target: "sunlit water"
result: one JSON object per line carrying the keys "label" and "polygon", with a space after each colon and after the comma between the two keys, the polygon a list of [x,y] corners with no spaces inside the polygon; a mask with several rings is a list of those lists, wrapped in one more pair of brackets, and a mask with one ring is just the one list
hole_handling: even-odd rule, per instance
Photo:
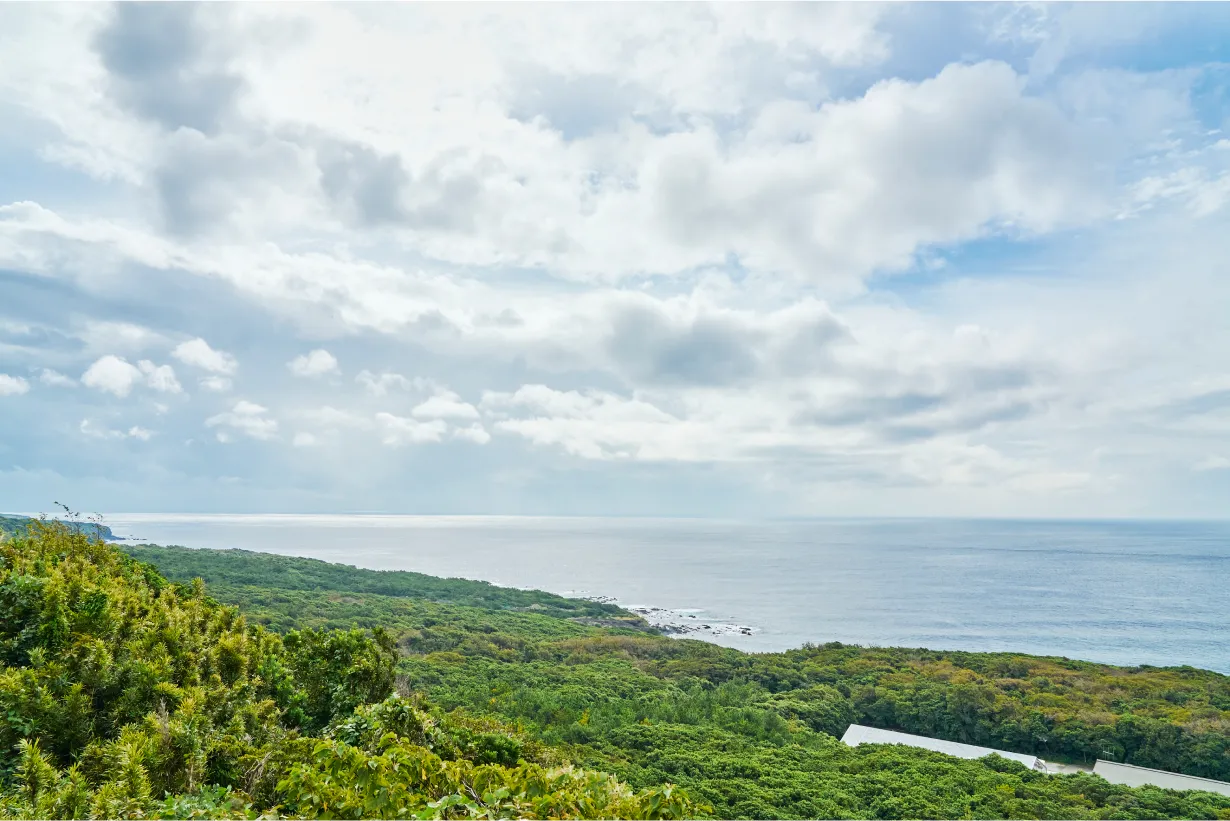
{"label": "sunlit water", "polygon": [[773,522],[475,517],[327,516],[198,516],[114,515],[107,520],[117,535],[198,548],[237,548],[315,558],[369,568],[411,570],[439,576],[455,576],[573,595],[611,596],[624,606],[653,606],[691,613],[700,623],[750,625],[753,635],[698,636],[749,651],[772,651],[827,641],[940,649],[1011,650],[1124,664],[1191,665],[1230,673],[1230,522],[1208,523],[921,520],[836,520]]}

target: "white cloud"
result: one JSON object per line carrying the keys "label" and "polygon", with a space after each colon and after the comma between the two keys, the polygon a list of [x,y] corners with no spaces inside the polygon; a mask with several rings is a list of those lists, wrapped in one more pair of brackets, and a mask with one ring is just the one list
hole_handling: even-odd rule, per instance
{"label": "white cloud", "polygon": [[233,376],[237,370],[238,364],[234,356],[226,352],[215,350],[203,338],[196,338],[181,343],[172,351],[172,355],[185,364],[194,366],[221,376]]}
{"label": "white cloud", "polygon": [[200,379],[199,384],[203,389],[211,392],[222,393],[230,391],[234,385],[230,378],[215,375]]}
{"label": "white cloud", "polygon": [[293,438],[292,446],[299,448],[317,446],[318,440],[316,436],[307,432],[297,432]]}
{"label": "white cloud", "polygon": [[[793,500],[838,482],[867,488],[867,507],[886,489],[967,489],[966,510],[981,511],[972,490],[1016,496],[1091,494],[1118,476],[1185,504],[1171,471],[1196,484],[1230,426],[1221,387],[1191,387],[1224,371],[1228,302],[1222,217],[1230,194],[1226,141],[1206,124],[1224,76],[1190,61],[1173,70],[1143,72],[1123,56],[1153,27],[1088,8],[1033,7],[943,12],[944,37],[934,37],[936,16],[878,4],[551,6],[539,8],[316,5],[176,7],[167,21],[186,45],[147,78],[116,47],[143,33],[139,11],[67,6],[0,12],[1,92],[20,116],[17,147],[93,189],[69,210],[36,188],[27,201],[0,205],[0,266],[60,289],[63,321],[0,319],[0,359],[85,369],[89,387],[115,394],[180,390],[175,371],[153,363],[167,350],[203,392],[234,391],[238,363],[203,338],[249,339],[252,351],[282,350],[294,340],[337,340],[357,374],[349,392],[336,378],[300,382],[284,393],[259,359],[243,363],[255,400],[274,407],[298,446],[346,441],[357,459],[381,459],[365,443],[519,442],[527,472],[565,452],[603,472],[606,460],[641,460],[664,472],[706,462],[725,478],[771,482]],[[209,425],[220,440],[278,435],[278,422],[259,405],[239,402]],[[341,373],[334,355],[317,349],[288,363],[295,375],[326,378]],[[440,383],[391,371],[436,375],[471,398],[488,389],[477,408]],[[251,31],[295,31],[272,45]],[[480,458],[509,459],[506,448],[485,448]]]}
{"label": "white cloud", "polygon": [[1205,471],[1226,470],[1230,469],[1230,458],[1214,454],[1206,457],[1196,463],[1195,470],[1200,471]]}
{"label": "white cloud", "polygon": [[81,433],[92,438],[117,438],[123,434],[121,432],[98,427],[93,421],[86,419],[81,421],[79,428]]}
{"label": "white cloud", "polygon": [[495,429],[520,436],[538,446],[558,448],[577,457],[599,461],[622,460],[776,466],[777,470],[796,470],[840,481],[939,486],[1007,485],[1028,492],[1042,493],[1086,486],[1095,479],[1088,472],[1058,470],[1045,459],[1009,457],[990,445],[972,440],[970,435],[993,420],[1018,416],[999,409],[953,413],[960,401],[933,386],[924,391],[895,388],[887,393],[848,394],[832,393],[828,398],[761,386],[750,390],[709,389],[663,394],[663,406],[644,396],[625,397],[601,391],[558,391],[543,385],[525,385],[513,393],[487,392],[480,404]]}
{"label": "white cloud", "polygon": [[127,397],[134,387],[143,384],[158,392],[177,394],[182,392],[182,388],[177,379],[173,369],[167,365],[159,366],[149,360],[140,360],[136,367],[121,357],[109,354],[95,361],[81,377],[81,382],[86,386],[121,397]]}
{"label": "white cloud", "polygon": [[323,406],[318,408],[295,411],[295,416],[306,424],[319,430],[332,431],[343,429],[367,429],[372,427],[372,422],[369,416],[358,413],[329,406]]}
{"label": "white cloud", "polygon": [[491,441],[490,435],[481,424],[476,423],[464,428],[454,428],[452,434],[453,438],[469,441],[475,444],[484,445]]}
{"label": "white cloud", "polygon": [[212,428],[221,428],[216,434],[219,441],[225,443],[233,440],[227,429],[258,440],[269,440],[276,437],[278,430],[278,421],[267,416],[268,410],[264,407],[246,400],[238,400],[230,411],[220,413],[208,418],[205,422],[206,426]]}
{"label": "white cloud", "polygon": [[[557,391],[542,385],[527,385],[510,394],[491,392],[484,395],[482,406],[497,418],[494,428],[520,435],[539,445],[559,446],[569,453],[590,459],[636,458],[659,459],[712,459],[717,455],[697,440],[698,429],[643,400],[622,398],[608,393],[596,392]],[[506,418],[517,413],[527,414],[520,417]]]}
{"label": "white cloud", "polygon": [[135,385],[141,384],[145,377],[141,370],[120,357],[109,354],[99,358],[88,368],[81,378],[83,384],[94,389],[114,394],[119,397],[126,397]]}
{"label": "white cloud", "polygon": [[88,349],[93,352],[106,351],[120,351],[126,353],[135,353],[166,343],[162,334],[150,328],[127,322],[121,322],[92,320],[87,322],[78,334]]}
{"label": "white cloud", "polygon": [[[262,122],[237,119],[225,136],[192,138],[199,158],[167,135],[168,149],[186,168],[166,168],[166,154],[135,155],[136,173],[163,182],[193,214],[242,214],[247,228],[225,228],[225,237],[275,235],[281,231],[335,233],[345,219],[391,231],[422,254],[445,263],[547,268],[555,275],[621,281],[651,273],[683,275],[736,254],[745,266],[833,284],[851,285],[878,268],[904,265],[923,247],[968,239],[1001,229],[1039,231],[1085,221],[1099,212],[1109,178],[1099,164],[1113,149],[1044,96],[1026,92],[1023,79],[1004,63],[954,64],[918,83],[886,78],[862,95],[837,101],[823,89],[830,65],[874,62],[888,54],[879,8],[760,6],[657,10],[653,27],[624,11],[540,12],[496,30],[488,13],[405,11],[377,15],[342,9],[245,11],[217,25],[238,25],[248,14],[302,24],[304,37],[271,60],[245,62],[244,91]],[[239,263],[222,275],[252,292],[270,289],[328,302],[340,294],[339,315],[366,290],[364,282],[321,281],[315,269],[328,255],[313,253],[314,261],[281,282]],[[422,27],[455,33],[476,58],[471,69],[442,71],[438,60],[407,46],[424,35]],[[119,135],[83,127],[77,138],[110,153],[132,150],[108,142]],[[271,151],[285,160],[232,168],[223,155]],[[384,310],[413,318],[415,306],[393,299]],[[179,257],[179,248],[146,248],[144,257]],[[357,82],[370,92],[361,104],[349,90]],[[552,30],[576,45],[543,41]],[[615,101],[610,110],[592,110],[597,98]],[[406,84],[426,71],[431,82]]]}
{"label": "white cloud", "polygon": [[386,412],[376,413],[376,419],[382,430],[382,442],[387,445],[394,446],[435,442],[441,441],[448,429],[447,424],[439,419],[426,422],[411,418],[400,417]]}
{"label": "white cloud", "polygon": [[[783,271],[832,286],[851,284],[879,269],[905,266],[926,246],[970,239],[998,230],[1038,232],[1091,219],[1102,211],[1108,179],[1094,140],[1050,101],[1025,94],[1022,80],[1004,63],[987,62],[969,66],[955,65],[922,82],[886,81],[871,88],[864,97],[816,106],[805,100],[783,100],[746,112],[751,121],[746,131],[722,132],[703,122],[659,136],[625,123],[614,135],[575,151],[527,133],[502,146],[473,147],[493,162],[457,169],[457,190],[466,192],[467,202],[433,204],[465,213],[465,221],[442,230],[424,217],[390,215],[393,224],[404,223],[434,256],[456,264],[512,264],[546,268],[581,279],[621,280],[649,273],[678,274],[737,255],[744,265],[760,271]],[[534,151],[558,156],[551,167]]]}
{"label": "white cloud", "polygon": [[44,368],[40,370],[39,381],[45,385],[59,387],[71,387],[76,386],[77,382],[70,377],[51,369]]}
{"label": "white cloud", "polygon": [[29,389],[29,385],[28,381],[21,377],[15,377],[5,374],[0,374],[0,396],[6,396],[19,395],[27,393]]}
{"label": "white cloud", "polygon": [[1029,4],[1033,7],[1026,14],[1036,15],[1036,22],[1031,25],[1038,48],[1030,60],[1029,67],[1031,76],[1045,78],[1057,70],[1066,60],[1084,53],[1132,42],[1161,22],[1159,9],[1145,4],[1124,7],[1124,15],[1105,16],[1080,6],[1062,7],[1048,7],[1044,4]]}
{"label": "white cloud", "polygon": [[737,254],[745,265],[758,270],[781,270],[830,285],[905,266],[924,247],[966,240],[1009,227],[1011,231],[1044,232],[1068,223],[1087,221],[1101,212],[1108,182],[1091,138],[1051,102],[1024,94],[1022,81],[1006,64],[949,65],[936,77],[915,83],[892,80],[874,85],[862,98],[814,107],[796,100],[764,106],[741,139],[724,136],[707,127],[650,140],[639,159],[635,193],[611,193],[593,216],[573,230],[577,246],[594,252],[592,258],[563,253],[562,265],[604,273],[677,270],[721,262],[727,254]]}
{"label": "white cloud", "polygon": [[411,412],[414,417],[421,419],[477,419],[479,415],[478,410],[472,405],[461,400],[458,395],[450,391],[444,390],[429,398],[415,407]]}
{"label": "white cloud", "polygon": [[152,389],[159,392],[177,394],[183,391],[172,367],[168,365],[159,366],[148,360],[140,360],[137,367],[145,376],[146,384]]}
{"label": "white cloud", "polygon": [[294,374],[304,377],[317,377],[339,372],[338,363],[335,357],[327,351],[322,349],[316,349],[289,362],[288,366]]}
{"label": "white cloud", "polygon": [[364,387],[367,392],[373,396],[386,396],[393,388],[408,389],[414,386],[414,382],[398,373],[386,372],[377,374],[365,369],[357,375],[355,381]]}
{"label": "white cloud", "polygon": [[142,441],[148,441],[153,437],[153,432],[140,426],[131,426],[127,431],[111,429],[98,425],[91,420],[85,419],[79,424],[79,429],[82,434],[91,438],[102,439],[136,439]]}

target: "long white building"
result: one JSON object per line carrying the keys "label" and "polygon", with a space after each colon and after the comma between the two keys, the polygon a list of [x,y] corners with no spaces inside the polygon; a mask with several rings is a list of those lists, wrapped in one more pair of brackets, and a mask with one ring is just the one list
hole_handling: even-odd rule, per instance
{"label": "long white building", "polygon": [[1219,793],[1230,797],[1230,783],[1205,778],[1174,773],[1127,764],[1106,761],[1098,759],[1092,772],[1112,783],[1135,787],[1147,785],[1178,790],[1197,790]]}
{"label": "long white building", "polygon": [[[978,759],[994,753],[1005,758],[1018,761],[1032,769],[1053,774],[1076,771],[1071,767],[1049,765],[1039,757],[859,725],[851,724],[842,738],[842,742],[853,747],[862,744],[897,744],[930,750],[966,759]],[[1230,783],[1098,759],[1092,772],[1111,783],[1134,787],[1149,786],[1178,790],[1198,790],[1230,796]]]}
{"label": "long white building", "polygon": [[841,739],[849,747],[865,743],[876,744],[898,744],[926,749],[966,759],[977,759],[992,754],[1018,761],[1031,769],[1046,771],[1045,763],[1035,756],[1004,751],[961,743],[859,725],[852,723]]}

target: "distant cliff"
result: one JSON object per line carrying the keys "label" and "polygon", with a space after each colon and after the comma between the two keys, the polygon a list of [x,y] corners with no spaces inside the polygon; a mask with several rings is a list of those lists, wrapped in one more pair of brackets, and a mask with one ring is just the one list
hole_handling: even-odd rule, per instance
{"label": "distant cliff", "polygon": [[[16,534],[25,532],[32,518],[24,516],[11,514],[0,514],[0,539]],[[85,533],[96,535],[107,541],[117,541],[110,527],[92,522],[63,522],[68,526]]]}

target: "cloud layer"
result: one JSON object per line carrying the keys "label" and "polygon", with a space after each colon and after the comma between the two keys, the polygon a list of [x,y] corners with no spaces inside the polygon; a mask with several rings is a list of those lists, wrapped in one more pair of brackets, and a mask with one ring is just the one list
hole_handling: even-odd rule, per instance
{"label": "cloud layer", "polygon": [[539,6],[217,5],[185,3],[0,8],[0,494],[13,508],[44,509],[48,493],[101,509],[713,514],[1223,515],[1230,456],[1230,286],[1226,274],[1230,179],[1226,19],[1196,6],[1126,14],[1102,7],[825,4]]}

